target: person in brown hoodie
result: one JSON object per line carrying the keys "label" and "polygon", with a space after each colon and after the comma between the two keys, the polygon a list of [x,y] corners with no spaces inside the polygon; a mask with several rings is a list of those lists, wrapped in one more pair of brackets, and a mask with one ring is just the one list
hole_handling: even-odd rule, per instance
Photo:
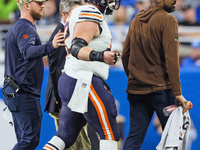
{"label": "person in brown hoodie", "polygon": [[140,11],[130,23],[129,30],[124,45],[122,53],[122,61],[125,72],[128,78],[127,90],[126,91],[130,106],[130,127],[129,134],[124,144],[124,150],[139,150],[141,147],[153,115],[155,110],[162,125],[163,130],[168,119],[168,117],[163,116],[163,107],[177,103],[182,105],[184,114],[188,109],[187,101],[182,95],[180,82],[179,59],[179,48],[178,25],[176,18],[169,13],[175,11],[176,0],[152,0],[152,5],[148,9]]}

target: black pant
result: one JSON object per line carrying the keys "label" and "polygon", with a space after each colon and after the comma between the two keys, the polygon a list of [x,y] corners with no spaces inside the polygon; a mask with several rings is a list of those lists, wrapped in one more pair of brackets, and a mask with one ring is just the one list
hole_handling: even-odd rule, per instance
{"label": "black pant", "polygon": [[141,148],[142,144],[147,132],[148,128],[149,125],[152,119],[154,112],[155,111],[161,123],[163,130],[165,126],[168,119],[168,117],[163,116],[163,108],[169,105],[175,104],[176,102],[174,95],[172,94],[172,90],[162,90],[164,91],[159,91],[144,95],[128,94],[128,98],[130,105],[130,127],[129,134],[125,142],[123,150],[138,150]]}

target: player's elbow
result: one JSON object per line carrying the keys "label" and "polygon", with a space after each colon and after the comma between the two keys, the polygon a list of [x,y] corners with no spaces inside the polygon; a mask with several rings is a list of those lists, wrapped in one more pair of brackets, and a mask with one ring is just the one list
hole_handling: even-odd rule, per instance
{"label": "player's elbow", "polygon": [[76,57],[78,60],[78,54],[81,48],[87,46],[88,44],[84,39],[80,38],[75,38],[72,40],[71,51],[72,56]]}

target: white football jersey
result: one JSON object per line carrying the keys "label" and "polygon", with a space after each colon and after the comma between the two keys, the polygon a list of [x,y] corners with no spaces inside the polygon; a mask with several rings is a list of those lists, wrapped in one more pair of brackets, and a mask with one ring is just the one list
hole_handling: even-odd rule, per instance
{"label": "white football jersey", "polygon": [[[90,21],[97,22],[100,26],[102,30],[101,34],[97,37],[93,38],[87,46],[96,51],[103,51],[108,48],[111,42],[111,34],[103,15],[102,14],[95,6],[91,5],[84,5],[78,7],[73,10],[67,19],[67,22],[65,28],[65,39],[66,49],[70,50],[75,27],[77,23],[85,21]],[[80,70],[83,70],[91,72],[96,75],[100,77],[105,81],[108,77],[109,65],[103,62],[93,61],[85,61],[79,60],[70,54],[66,57],[65,65],[63,71],[64,72],[68,75],[73,77],[76,78],[76,72]]]}

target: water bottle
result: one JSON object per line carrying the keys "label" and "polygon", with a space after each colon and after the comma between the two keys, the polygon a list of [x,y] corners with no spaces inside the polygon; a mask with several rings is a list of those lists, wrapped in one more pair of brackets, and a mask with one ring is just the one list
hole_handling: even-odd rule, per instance
{"label": "water bottle", "polygon": [[[163,112],[164,116],[168,117],[178,106],[176,105],[171,105],[163,108]],[[188,101],[187,103],[189,107],[189,110],[192,109],[193,105],[191,102],[192,101]]]}

